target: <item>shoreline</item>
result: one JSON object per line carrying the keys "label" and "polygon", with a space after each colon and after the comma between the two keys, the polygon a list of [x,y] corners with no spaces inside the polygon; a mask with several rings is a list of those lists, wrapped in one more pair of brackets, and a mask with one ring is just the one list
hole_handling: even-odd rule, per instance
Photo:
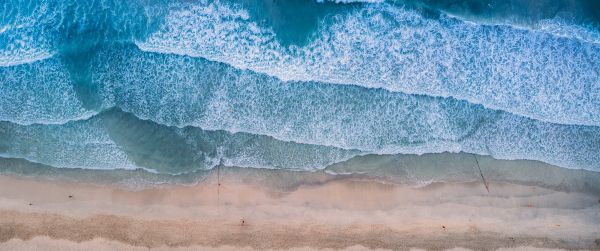
{"label": "shoreline", "polygon": [[[533,185],[562,191],[600,194],[600,172],[581,169],[570,169],[532,160],[510,160],[496,159],[492,157],[461,152],[459,153],[434,153],[418,155],[412,154],[380,155],[361,155],[342,162],[336,163],[319,170],[309,170],[258,168],[227,166],[222,167],[223,174],[238,178],[235,182],[255,183],[279,191],[291,191],[303,185],[314,185],[338,179],[358,179],[420,187],[434,183],[481,182],[483,177],[492,182],[505,182],[524,185]],[[114,186],[125,189],[138,190],[164,186],[192,186],[205,181],[216,175],[217,167],[205,170],[201,169],[179,174],[156,173],[141,169],[105,169],[59,168],[16,158],[0,158],[0,175],[22,177],[61,182],[76,182]]]}
{"label": "shoreline", "polygon": [[[230,172],[220,180],[222,185],[218,186],[214,174],[194,186],[170,185],[139,190],[131,190],[116,186],[67,181],[51,181],[38,178],[0,175],[0,250],[31,245],[39,245],[49,248],[57,242],[71,243],[75,249],[102,250],[103,246],[118,245],[129,248],[151,248],[166,249],[202,247],[206,248],[295,249],[382,249],[403,250],[413,248],[440,250],[459,247],[475,250],[527,247],[573,249],[600,249],[600,205],[597,195],[587,193],[559,191],[537,186],[491,181],[489,194],[480,182],[435,183],[422,187],[386,183],[352,177],[337,177],[299,186],[290,190],[277,190],[261,181],[247,178],[253,169],[245,172]],[[245,218],[242,226],[239,218]]]}

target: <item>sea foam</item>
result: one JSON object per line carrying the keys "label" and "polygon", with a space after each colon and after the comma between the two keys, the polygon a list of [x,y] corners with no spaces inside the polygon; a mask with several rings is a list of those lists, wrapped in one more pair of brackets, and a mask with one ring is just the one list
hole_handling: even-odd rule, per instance
{"label": "sea foam", "polygon": [[57,167],[104,169],[128,169],[143,168],[161,173],[175,174],[211,168],[222,161],[229,166],[317,170],[358,155],[373,154],[420,154],[446,152],[463,152],[487,155],[503,159],[531,159],[570,168],[600,169],[600,48],[597,31],[555,20],[541,21],[528,28],[509,24],[485,24],[466,21],[444,14],[433,17],[391,3],[359,4],[311,3],[327,9],[313,16],[318,20],[313,27],[297,27],[308,33],[305,43],[282,37],[282,27],[272,28],[279,15],[266,21],[261,19],[263,9],[228,1],[165,2],[161,1],[35,1],[19,0],[1,5],[0,41],[0,157],[18,158]]}
{"label": "sea foam", "polygon": [[[556,124],[536,120],[500,111],[491,110],[482,106],[451,98],[437,98],[393,92],[350,85],[334,85],[317,82],[283,82],[277,78],[247,70],[240,70],[227,65],[191,57],[143,52],[129,47],[105,52],[96,60],[99,73],[95,82],[108,84],[103,92],[108,102],[143,119],[148,119],[161,124],[180,127],[193,126],[208,130],[222,130],[270,136],[283,141],[359,150],[366,153],[390,154],[405,153],[458,152],[462,151],[487,155],[505,159],[533,159],[566,167],[598,169],[595,152],[600,151],[600,127]],[[125,72],[110,69],[130,69]]]}
{"label": "sea foam", "polygon": [[142,50],[193,56],[226,63],[241,69],[247,69],[277,77],[282,80],[315,81],[337,84],[349,84],[406,93],[455,98],[539,120],[563,124],[600,125],[600,45],[573,37],[566,37],[568,28],[564,28],[560,36],[539,30],[520,29],[507,25],[481,25],[442,15],[439,19],[427,19],[416,12],[388,4],[366,5],[348,14],[336,14],[324,19],[309,43],[304,46],[284,46],[278,42],[277,34],[249,18],[245,10],[237,5],[213,2],[193,5],[175,4],[159,30],[137,44]]}

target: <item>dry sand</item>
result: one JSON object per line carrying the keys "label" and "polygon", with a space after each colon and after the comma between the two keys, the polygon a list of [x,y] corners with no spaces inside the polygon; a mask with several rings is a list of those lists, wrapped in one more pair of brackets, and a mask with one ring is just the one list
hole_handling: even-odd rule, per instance
{"label": "dry sand", "polygon": [[[573,192],[557,191],[541,187],[495,182],[490,183],[490,193],[479,183],[438,183],[419,188],[362,180],[338,178],[289,190],[279,190],[264,186],[256,182],[245,182],[239,177],[226,177],[219,188],[214,178],[193,186],[165,186],[134,191],[115,186],[6,176],[0,176],[0,250],[199,250],[246,250],[285,249],[293,250],[332,249],[354,250],[375,249],[407,250],[416,248],[434,250],[461,248],[476,250],[494,250],[502,247],[508,250],[529,250],[537,248],[580,249],[600,249],[600,205],[598,195]],[[240,217],[246,222],[241,226]]]}

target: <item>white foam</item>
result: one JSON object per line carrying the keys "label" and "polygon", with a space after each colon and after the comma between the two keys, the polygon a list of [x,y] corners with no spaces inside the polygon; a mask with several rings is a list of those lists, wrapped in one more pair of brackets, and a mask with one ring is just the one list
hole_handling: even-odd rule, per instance
{"label": "white foam", "polygon": [[[269,136],[282,141],[360,150],[363,153],[392,154],[417,154],[447,152],[465,152],[483,154],[505,159],[533,159],[572,168],[600,169],[600,160],[595,152],[599,151],[600,127],[572,126],[542,122],[507,113],[494,111],[462,101],[406,94],[346,85],[333,85],[314,82],[282,82],[276,78],[237,69],[218,63],[182,56],[140,52],[134,49],[109,51],[97,60],[97,83],[110,82],[114,86],[109,95],[113,104],[143,119],[151,120],[161,124],[181,127],[192,126],[208,130],[222,130]],[[110,69],[129,69],[126,73]]]}
{"label": "white foam", "polygon": [[11,27],[11,26],[7,24],[8,25],[5,25],[1,27],[0,28],[0,34],[1,34],[10,29]]}
{"label": "white foam", "polygon": [[282,46],[274,32],[243,17],[244,10],[239,7],[215,3],[173,7],[161,29],[146,40],[135,42],[142,50],[193,56],[229,64],[240,69],[247,69],[277,77],[283,81],[297,80],[356,85],[405,93],[458,98],[493,109],[497,109],[548,122],[565,124],[600,125],[600,59],[600,45],[552,35],[539,31],[519,29],[504,25],[479,25],[445,17],[438,20],[426,19],[414,12],[385,4],[369,5],[349,14],[336,14],[322,21],[321,28],[306,46]]}
{"label": "white foam", "polygon": [[[450,152],[471,152],[506,159],[535,159],[566,167],[599,170],[600,81],[599,68],[600,48],[596,45],[532,30],[515,29],[509,26],[480,25],[443,17],[439,20],[424,19],[416,13],[384,4],[365,7],[352,13],[334,15],[323,21],[321,28],[306,46],[282,46],[274,32],[251,21],[248,12],[235,6],[203,2],[192,5],[173,5],[164,26],[147,40],[136,42],[141,50],[199,57],[229,64],[245,71],[197,58],[121,49],[103,52],[92,62],[93,80],[101,90],[104,108],[117,106],[142,118],[166,125],[199,127],[208,130],[222,130],[270,136],[281,141],[333,147],[297,148],[311,153],[304,156],[318,156],[315,152],[327,152],[313,159],[293,158],[278,150],[284,143],[245,149],[226,159],[232,165],[279,168],[285,163],[294,168],[315,168],[348,158],[357,152],[378,154]],[[31,127],[19,130],[18,138],[48,140],[32,149],[25,142],[15,148],[16,155],[60,167],[119,168],[131,164],[124,152],[102,132],[82,125],[72,132],[73,120],[89,119],[95,112],[83,109],[64,66],[56,57],[30,63],[0,67],[0,119],[24,125],[39,124],[63,124],[27,134]],[[16,55],[36,55],[30,48],[45,48],[42,43],[21,43],[23,50],[7,50]],[[253,149],[269,149],[271,156],[258,158]],[[487,109],[472,103],[534,118],[540,121]],[[591,127],[553,124],[544,122],[595,125]],[[457,97],[471,103],[430,96]],[[205,161],[212,166],[219,158],[210,158]],[[60,138],[70,134],[77,135],[68,140]],[[425,94],[429,97],[403,94]],[[297,83],[292,80],[315,81]]]}
{"label": "white foam", "polygon": [[585,42],[590,43],[600,44],[600,32],[598,32],[596,27],[588,27],[570,24],[568,22],[558,19],[551,19],[547,20],[543,20],[540,22],[535,24],[533,28],[535,30],[548,33],[553,35],[570,39],[574,38]]}
{"label": "white foam", "polygon": [[10,158],[21,158],[33,162],[61,168],[106,169],[106,170],[121,169],[133,170],[139,168],[129,160],[127,155],[112,141],[107,133],[94,121],[83,123],[73,123],[66,125],[39,125],[21,126],[0,121],[0,133],[4,139],[12,139],[0,154],[1,157]]}
{"label": "white foam", "polygon": [[0,55],[0,67],[5,67],[14,66],[22,64],[28,64],[47,59],[53,57],[54,53],[43,51],[38,51],[36,52],[29,52],[21,53],[17,56],[13,55]]}
{"label": "white foam", "polygon": [[0,68],[0,112],[0,121],[8,121],[22,125],[39,124],[63,124],[70,121],[87,119],[96,114],[98,112],[85,109],[78,97],[73,87],[69,74],[64,66],[59,59],[53,58],[29,64]]}
{"label": "white foam", "polygon": [[8,67],[23,64],[27,64],[53,57],[55,54],[48,39],[51,39],[48,34],[40,33],[36,31],[37,27],[27,27],[20,29],[7,29],[0,33],[0,44],[5,45],[0,48],[0,67]]}
{"label": "white foam", "polygon": [[47,59],[53,56],[56,52],[54,37],[49,28],[53,26],[53,17],[57,14],[56,10],[48,8],[48,4],[42,1],[38,3],[31,3],[27,4],[16,1],[4,6],[10,8],[5,10],[0,27],[0,46],[0,63],[0,67],[7,67],[22,64],[27,64]]}

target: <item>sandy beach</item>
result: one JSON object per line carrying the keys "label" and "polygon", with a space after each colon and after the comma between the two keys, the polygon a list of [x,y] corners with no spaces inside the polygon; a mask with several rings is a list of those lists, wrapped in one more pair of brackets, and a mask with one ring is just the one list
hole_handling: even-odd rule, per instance
{"label": "sandy beach", "polygon": [[342,177],[321,173],[305,174],[320,182],[291,189],[279,189],[273,185],[267,186],[258,181],[241,177],[248,172],[233,172],[219,178],[220,187],[215,174],[195,185],[168,185],[151,188],[131,189],[118,186],[5,175],[0,177],[0,250],[239,250],[321,250],[363,250],[368,249],[401,250],[417,249],[438,250],[461,248],[476,250],[495,250],[501,248],[524,250],[537,248],[584,249],[600,249],[600,202],[597,195],[580,192],[565,192],[537,186],[491,181],[489,194],[481,182],[434,183],[421,187],[385,183],[350,176]]}

